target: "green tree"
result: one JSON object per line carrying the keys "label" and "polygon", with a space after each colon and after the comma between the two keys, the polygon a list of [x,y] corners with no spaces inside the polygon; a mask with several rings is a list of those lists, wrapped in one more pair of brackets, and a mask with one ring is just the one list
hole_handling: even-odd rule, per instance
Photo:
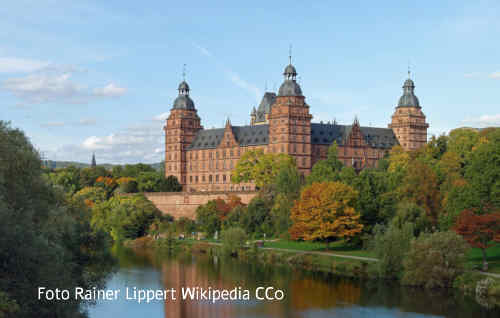
{"label": "green tree", "polygon": [[13,317],[82,317],[79,300],[73,299],[62,302],[38,300],[37,289],[39,285],[51,289],[56,288],[73,290],[77,285],[87,289],[93,286],[101,288],[112,264],[107,237],[103,232],[91,230],[88,209],[81,200],[67,200],[65,194],[47,182],[48,178],[44,177],[39,155],[22,132],[17,129],[12,129],[9,124],[0,121],[0,230],[0,303],[7,306]]}
{"label": "green tree", "polygon": [[416,239],[412,241],[408,252],[403,262],[404,268],[403,283],[410,285],[423,286],[430,288],[446,288],[452,286],[454,280],[464,272],[466,256],[465,254],[468,248],[467,244],[460,236],[453,232],[449,231],[447,232],[437,232],[430,234],[423,234]]}
{"label": "green tree", "polygon": [[254,182],[258,188],[262,188],[270,186],[275,180],[280,170],[284,166],[295,166],[295,162],[292,156],[285,154],[264,153],[263,149],[258,149],[245,152],[238,161],[235,168],[232,172],[231,179],[233,183],[250,182]]}
{"label": "green tree", "polygon": [[340,179],[339,174],[341,170],[343,165],[338,159],[337,150],[337,146],[336,142],[329,147],[327,159],[318,161],[312,168],[310,173],[306,179],[306,183],[310,185],[315,182],[320,182],[339,181]]}
{"label": "green tree", "polygon": [[201,231],[205,232],[209,237],[213,236],[216,231],[220,231],[221,227],[221,220],[218,214],[217,206],[217,202],[215,200],[211,200],[206,204],[198,206],[196,210],[196,221]]}
{"label": "green tree", "polygon": [[400,227],[392,225],[385,227],[381,225],[376,225],[374,228],[374,238],[373,245],[375,254],[379,260],[377,264],[379,275],[384,278],[389,278],[393,279],[401,276],[403,269],[403,260],[409,248],[411,240],[414,238],[414,227],[412,223],[405,223]]}
{"label": "green tree", "polygon": [[245,231],[241,228],[237,227],[233,227],[225,230],[221,232],[222,244],[224,253],[228,255],[237,255],[238,253],[245,245],[247,237]]}

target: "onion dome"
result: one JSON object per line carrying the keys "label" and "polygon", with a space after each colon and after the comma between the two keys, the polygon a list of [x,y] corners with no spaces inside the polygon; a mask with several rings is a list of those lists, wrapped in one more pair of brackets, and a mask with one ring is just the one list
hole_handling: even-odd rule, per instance
{"label": "onion dome", "polygon": [[278,96],[303,96],[302,91],[299,85],[296,81],[297,72],[296,71],[295,67],[290,63],[285,69],[283,74],[285,79],[281,86],[280,87],[278,92]]}
{"label": "onion dome", "polygon": [[297,74],[295,67],[291,64],[289,64],[285,69],[283,74],[285,77],[285,79],[296,79],[294,78],[298,75]]}
{"label": "onion dome", "polygon": [[420,108],[419,101],[417,97],[414,93],[415,85],[413,81],[409,78],[404,82],[403,89],[403,94],[400,98],[397,107],[416,107]]}
{"label": "onion dome", "polygon": [[182,81],[179,85],[178,89],[179,93],[178,97],[175,100],[173,105],[173,109],[174,109],[196,110],[195,109],[194,103],[189,96],[189,93],[190,89],[188,84],[184,81]]}
{"label": "onion dome", "polygon": [[186,93],[188,94],[190,89],[189,86],[186,81],[182,81],[179,85],[178,89],[179,93]]}

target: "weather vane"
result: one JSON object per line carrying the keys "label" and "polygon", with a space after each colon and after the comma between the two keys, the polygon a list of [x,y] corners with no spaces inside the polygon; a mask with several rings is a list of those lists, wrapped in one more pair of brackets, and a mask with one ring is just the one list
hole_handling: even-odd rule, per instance
{"label": "weather vane", "polygon": [[183,78],[183,81],[185,81],[186,71],[186,64],[183,64],[183,70],[182,74]]}
{"label": "weather vane", "polygon": [[290,44],[289,49],[289,61],[291,65],[292,63],[292,44]]}

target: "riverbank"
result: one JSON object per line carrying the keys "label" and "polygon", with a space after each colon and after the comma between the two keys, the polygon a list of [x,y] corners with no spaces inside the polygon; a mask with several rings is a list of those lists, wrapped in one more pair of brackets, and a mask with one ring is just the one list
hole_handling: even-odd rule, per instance
{"label": "riverbank", "polygon": [[[318,251],[318,246],[309,244],[303,249],[299,249],[299,245],[293,242],[284,242],[274,241],[265,243],[265,247],[257,247],[254,243],[253,247],[240,250],[235,257],[244,261],[254,261],[273,266],[286,266],[296,269],[329,273],[339,276],[363,280],[380,280],[377,265],[377,261],[369,251],[353,250],[344,249],[343,253]],[[479,297],[477,301],[500,306],[500,278],[492,276],[487,276],[483,273],[473,270],[469,270],[454,281],[453,289],[459,290],[467,294]],[[160,253],[178,251],[205,254],[222,255],[222,243],[211,241],[180,240],[163,238],[155,241],[151,238],[147,237],[126,242],[125,245],[132,248],[154,248]],[[276,247],[285,245],[296,247],[295,249]]]}

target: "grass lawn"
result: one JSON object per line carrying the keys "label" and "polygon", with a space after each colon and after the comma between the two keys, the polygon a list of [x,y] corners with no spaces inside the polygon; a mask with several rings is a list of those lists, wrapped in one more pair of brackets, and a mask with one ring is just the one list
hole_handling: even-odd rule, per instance
{"label": "grass lawn", "polygon": [[[496,244],[486,250],[487,259],[489,266],[489,272],[496,273],[500,273],[500,243],[496,243]],[[482,251],[478,248],[474,248],[469,251],[467,256],[469,264],[473,266],[482,266]]]}
{"label": "grass lawn", "polygon": [[307,251],[311,251],[330,252],[338,254],[367,257],[374,257],[374,254],[370,251],[363,250],[359,248],[355,248],[348,246],[342,241],[333,242],[329,244],[329,249],[327,249],[327,244],[319,242],[303,242],[282,240],[278,240],[272,242],[266,241],[264,247],[275,248],[279,248],[292,250]]}

